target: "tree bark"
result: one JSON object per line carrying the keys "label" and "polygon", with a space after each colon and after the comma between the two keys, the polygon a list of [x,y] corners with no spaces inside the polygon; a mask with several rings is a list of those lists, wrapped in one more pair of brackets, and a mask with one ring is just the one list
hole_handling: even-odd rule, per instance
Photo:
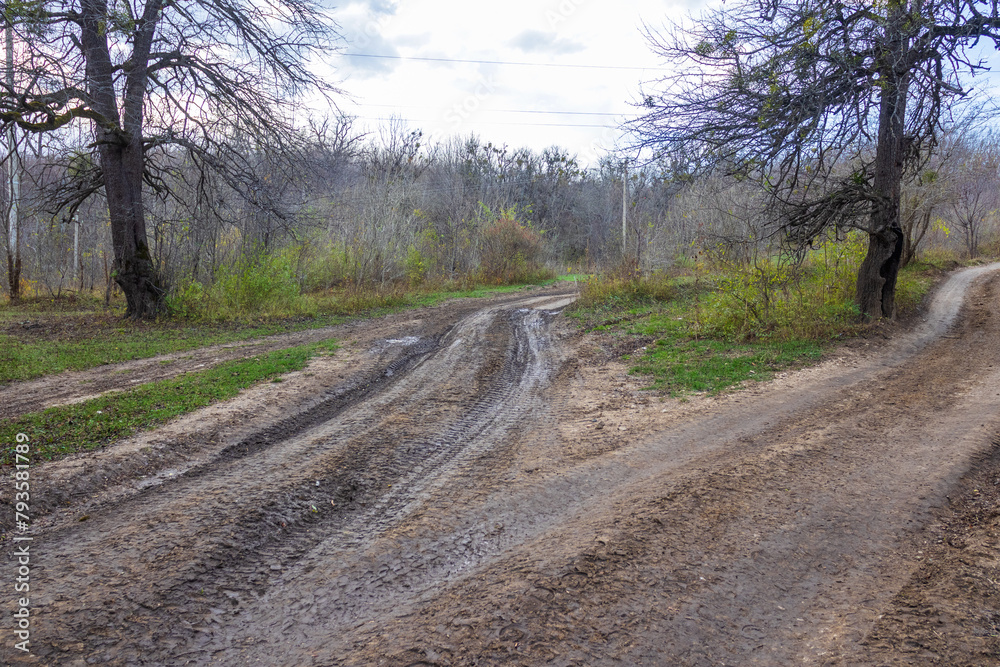
{"label": "tree bark", "polygon": [[905,120],[909,75],[906,60],[908,45],[903,37],[901,25],[905,17],[903,3],[896,3],[887,25],[888,41],[880,74],[881,87],[879,124],[873,183],[875,194],[868,230],[869,238],[868,252],[859,270],[856,288],[856,299],[863,317],[867,319],[891,318],[895,317],[895,288],[903,252],[904,236],[900,223],[901,189],[906,151]]}
{"label": "tree bark", "polygon": [[104,174],[114,252],[114,278],[124,293],[127,304],[126,317],[134,319],[152,318],[163,312],[165,291],[155,269],[148,243],[142,196],[143,150],[140,142],[131,142],[126,146],[103,144],[100,149],[101,165]]}
{"label": "tree bark", "polygon": [[114,83],[115,69],[110,55],[106,23],[108,12],[106,0],[82,0],[82,44],[85,54],[89,92],[95,109],[105,120],[95,130],[107,198],[114,254],[113,273],[116,282],[124,292],[127,303],[126,317],[134,319],[151,318],[161,313],[165,306],[165,291],[155,268],[148,243],[142,194],[144,162],[143,133],[143,104],[145,100],[149,51],[161,2],[150,0],[142,19],[137,21],[130,68],[127,72],[121,111]]}
{"label": "tree bark", "polygon": [[879,232],[869,233],[869,245],[866,257],[859,270],[857,285],[857,301],[862,314],[867,319],[893,318],[895,314],[895,289],[903,248],[903,234],[898,226],[883,229]]}
{"label": "tree bark", "polygon": [[8,249],[7,253],[9,294],[11,302],[17,302],[20,298],[20,284],[22,267],[20,253],[16,250],[13,251]]}

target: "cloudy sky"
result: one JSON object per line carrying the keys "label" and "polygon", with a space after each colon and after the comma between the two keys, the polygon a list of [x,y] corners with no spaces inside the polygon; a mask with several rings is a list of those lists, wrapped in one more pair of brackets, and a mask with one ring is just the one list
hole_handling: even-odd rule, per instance
{"label": "cloudy sky", "polygon": [[[501,2],[472,2],[464,0],[328,0],[337,4],[333,12],[344,36],[343,53],[330,63],[332,75],[346,94],[338,100],[341,111],[358,117],[363,126],[374,130],[395,116],[436,141],[475,133],[485,142],[540,150],[555,144],[577,155],[585,166],[593,166],[599,157],[619,143],[618,123],[635,110],[629,104],[636,99],[641,82],[653,81],[667,72],[642,35],[642,26],[662,27],[668,19],[680,19],[722,0],[505,0]],[[1000,59],[990,44],[979,47],[994,69],[972,83],[976,89],[994,91],[1000,82]]]}
{"label": "cloudy sky", "polygon": [[339,101],[342,110],[374,128],[393,115],[406,120],[409,126],[437,139],[474,133],[486,141],[539,150],[555,144],[576,153],[584,163],[592,164],[605,149],[613,148],[619,135],[615,126],[629,113],[641,81],[651,81],[665,72],[640,33],[643,22],[659,27],[667,17],[681,17],[700,5],[696,0],[633,0],[624,3],[607,0],[506,0],[502,2],[470,2],[466,0],[359,0],[339,3],[334,13],[345,38],[344,54],[337,58],[335,76],[347,95]]}

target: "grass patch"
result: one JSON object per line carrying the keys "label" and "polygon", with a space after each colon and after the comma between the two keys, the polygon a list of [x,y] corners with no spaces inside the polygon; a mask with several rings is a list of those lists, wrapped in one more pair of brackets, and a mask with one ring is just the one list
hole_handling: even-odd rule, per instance
{"label": "grass patch", "polygon": [[817,360],[822,356],[823,347],[815,342],[797,341],[737,345],[715,340],[682,340],[661,338],[656,343],[631,370],[651,377],[653,381],[649,388],[669,392],[688,391],[717,393],[747,380],[768,380],[775,372]]}
{"label": "grass patch", "polygon": [[399,286],[380,289],[347,288],[299,296],[310,303],[311,315],[289,316],[286,312],[276,315],[263,313],[228,320],[217,317],[175,317],[154,322],[129,322],[112,314],[73,311],[73,305],[94,306],[89,299],[37,300],[0,308],[0,320],[7,323],[0,328],[0,383],[27,380],[64,371],[82,370],[98,366],[290,332],[336,325],[354,318],[375,317],[406,309],[435,305],[453,298],[479,297],[522,290],[524,285],[486,287],[455,282],[442,284],[437,288],[405,289]]}
{"label": "grass patch", "polygon": [[[816,362],[828,346],[867,331],[853,302],[856,269],[865,248],[850,243],[834,248],[822,248],[801,265],[789,266],[777,258],[739,267],[718,267],[685,275],[658,274],[642,276],[637,272],[619,270],[587,280],[572,314],[584,329],[604,332],[616,340],[615,348],[629,350],[645,346],[644,353],[625,358],[633,364],[631,372],[649,377],[651,389],[676,395],[691,392],[720,392],[746,381],[771,379],[776,372]],[[897,285],[897,304],[901,317],[915,310],[943,271],[937,263],[915,263],[901,272]]]}
{"label": "grass patch", "polygon": [[[628,287],[623,293],[611,294],[602,301],[575,308],[573,314],[586,329],[604,332],[620,341],[619,346],[626,349],[640,346],[653,340],[640,355],[627,358],[633,363],[630,372],[649,377],[648,388],[673,395],[695,392],[718,393],[747,380],[768,380],[779,371],[808,364],[820,358],[824,347],[819,341],[797,339],[768,341],[728,339],[717,331],[715,336],[705,335],[708,328],[705,319],[712,306],[716,288],[713,282],[682,277],[670,279],[658,277],[658,287]],[[673,294],[672,299],[660,301],[649,293]],[[671,283],[669,288],[661,283],[667,280]]]}
{"label": "grass patch", "polygon": [[333,318],[265,323],[194,324],[183,326],[171,322],[153,323],[124,322],[111,316],[89,318],[76,316],[40,322],[40,330],[9,327],[6,334],[0,334],[0,382],[25,380],[70,370],[81,370],[97,366],[239,341],[301,329],[325,326],[341,322],[345,318]]}
{"label": "grass patch", "polygon": [[[302,369],[312,357],[334,351],[338,347],[336,341],[328,340],[264,354],[250,359],[227,362],[210,369],[144,385],[74,405],[54,407],[0,423],[0,442],[14,443],[17,432],[28,434],[31,439],[33,459],[52,460],[77,452],[93,450],[140,431],[160,425],[171,419],[214,403],[234,397],[243,389],[268,380],[279,380],[282,374]],[[0,465],[13,464],[14,448],[11,444],[0,457]]]}

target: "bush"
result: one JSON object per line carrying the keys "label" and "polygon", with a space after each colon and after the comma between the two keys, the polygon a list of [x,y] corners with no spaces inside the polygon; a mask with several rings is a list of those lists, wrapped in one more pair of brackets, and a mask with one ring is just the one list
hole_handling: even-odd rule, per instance
{"label": "bush", "polygon": [[297,315],[309,313],[314,310],[308,300],[302,298],[299,280],[295,270],[295,254],[292,249],[274,254],[262,253],[252,256],[242,256],[233,264],[221,267],[216,274],[214,284],[208,287],[196,281],[183,282],[177,285],[167,301],[172,314],[179,317],[217,319],[248,317],[262,315]]}
{"label": "bush", "polygon": [[675,279],[667,273],[659,272],[643,275],[633,263],[623,263],[607,272],[588,278],[583,284],[578,301],[581,306],[591,308],[615,302],[666,302],[676,298],[678,292]]}
{"label": "bush", "polygon": [[856,233],[841,241],[829,240],[796,261],[786,255],[764,258],[758,257],[747,263],[723,267],[716,278],[717,290],[708,300],[702,320],[706,334],[735,339],[773,338],[782,340],[827,338],[854,327],[859,321],[860,314],[854,301],[857,270],[865,254],[866,244],[863,235]]}
{"label": "bush", "polygon": [[500,216],[485,225],[481,230],[480,251],[480,270],[481,278],[485,283],[494,285],[533,282],[552,277],[552,272],[541,269],[542,245],[542,236],[529,227],[518,222],[513,210],[502,212]]}
{"label": "bush", "polygon": [[410,245],[407,252],[407,256],[405,264],[408,283],[412,286],[418,286],[423,283],[427,273],[427,269],[424,257],[415,245]]}
{"label": "bush", "polygon": [[327,289],[344,285],[351,282],[353,262],[349,251],[345,244],[340,246],[333,243],[326,243],[318,246],[308,245],[303,249],[302,256],[303,290],[308,291]]}
{"label": "bush", "polygon": [[241,257],[234,265],[222,267],[215,278],[222,306],[232,312],[239,313],[258,312],[293,303],[300,296],[300,289],[289,252],[285,252],[275,255],[265,253],[251,257]]}
{"label": "bush", "polygon": [[173,315],[178,317],[192,319],[199,317],[205,305],[205,289],[199,281],[190,281],[177,286],[173,292],[167,296],[167,304],[169,312]]}
{"label": "bush", "polygon": [[[818,340],[850,333],[860,324],[860,314],[854,302],[857,269],[866,252],[866,242],[862,234],[852,234],[844,241],[829,240],[803,257],[780,255],[769,257],[758,256],[747,261],[727,263],[717,262],[714,267],[699,265],[695,278],[682,278],[662,271],[643,276],[634,264],[622,264],[584,283],[578,303],[584,308],[634,309],[690,297],[690,315],[685,316],[690,335],[734,341],[766,340],[787,341],[796,339]],[[901,278],[902,292],[907,282]]]}

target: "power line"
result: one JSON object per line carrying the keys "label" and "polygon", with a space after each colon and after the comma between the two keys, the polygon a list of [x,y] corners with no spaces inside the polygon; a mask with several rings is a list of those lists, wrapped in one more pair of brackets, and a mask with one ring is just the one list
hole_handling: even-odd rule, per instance
{"label": "power line", "polygon": [[[487,125],[516,126],[543,127],[595,128],[609,129],[613,129],[617,126],[604,124],[582,124],[560,123],[534,123],[503,121],[481,121],[477,120],[476,124]],[[417,119],[393,117],[375,117],[361,116],[362,119],[373,121],[387,122],[395,120],[400,120],[409,123],[432,123],[445,122],[444,118],[432,119]]]}
{"label": "power line", "polygon": [[[624,113],[606,112],[591,112],[569,111],[543,110],[501,109],[488,109],[485,108],[476,110],[482,112],[510,113],[531,114],[561,115],[604,116],[617,117],[625,115]],[[362,107],[385,108],[403,108],[429,110],[437,110],[438,107],[410,105],[377,104],[360,103],[357,105]]]}
{"label": "power line", "polygon": [[550,67],[588,69],[629,70],[633,71],[656,70],[666,71],[669,68],[603,65],[546,63],[488,60],[444,58],[377,54],[345,53],[341,55],[349,57],[387,59],[453,63],[503,65],[535,67]]}

